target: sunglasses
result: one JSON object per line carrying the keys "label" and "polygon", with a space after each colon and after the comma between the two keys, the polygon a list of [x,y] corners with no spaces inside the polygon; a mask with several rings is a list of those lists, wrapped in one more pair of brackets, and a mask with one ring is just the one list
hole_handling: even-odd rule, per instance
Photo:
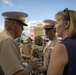
{"label": "sunglasses", "polygon": [[45,31],[49,31],[53,29],[54,28],[45,28]]}
{"label": "sunglasses", "polygon": [[67,20],[71,21],[70,20],[70,16],[68,8],[64,9],[63,12],[65,12],[68,16]]}

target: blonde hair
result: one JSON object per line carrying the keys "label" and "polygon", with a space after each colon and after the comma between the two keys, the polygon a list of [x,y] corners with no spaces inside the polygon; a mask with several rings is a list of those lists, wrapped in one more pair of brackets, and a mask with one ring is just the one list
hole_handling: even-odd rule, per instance
{"label": "blonde hair", "polygon": [[58,20],[58,17],[62,17],[60,18],[64,21],[69,21],[69,25],[70,24],[68,28],[68,36],[71,37],[76,37],[76,11],[72,10],[65,9],[65,10],[58,12],[55,16]]}
{"label": "blonde hair", "polygon": [[38,35],[34,37],[34,44],[37,45],[42,46],[43,44],[43,38],[39,35]]}

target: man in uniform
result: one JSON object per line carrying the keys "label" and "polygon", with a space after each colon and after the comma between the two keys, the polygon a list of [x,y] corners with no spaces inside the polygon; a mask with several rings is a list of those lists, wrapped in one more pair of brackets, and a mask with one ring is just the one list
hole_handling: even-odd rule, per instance
{"label": "man in uniform", "polygon": [[37,69],[38,67],[38,65],[40,65],[39,59],[37,60],[30,60],[27,66],[24,65],[21,57],[19,48],[15,40],[14,39],[21,36],[23,30],[24,30],[23,26],[27,26],[26,22],[25,24],[25,18],[29,15],[27,13],[19,12],[6,12],[2,13],[2,15],[3,16],[5,20],[4,25],[5,23],[4,28],[5,28],[3,32],[0,33],[0,75],[30,75],[30,73],[31,73],[33,69]]}
{"label": "man in uniform", "polygon": [[49,40],[49,41],[46,45],[43,52],[44,62],[44,66],[43,66],[38,69],[40,73],[41,72],[44,72],[44,75],[48,74],[47,73],[47,70],[50,58],[51,53],[53,48],[59,41],[60,40],[56,37],[55,33],[54,24],[55,26],[55,21],[47,19],[43,21],[45,33],[46,38],[50,39]]}

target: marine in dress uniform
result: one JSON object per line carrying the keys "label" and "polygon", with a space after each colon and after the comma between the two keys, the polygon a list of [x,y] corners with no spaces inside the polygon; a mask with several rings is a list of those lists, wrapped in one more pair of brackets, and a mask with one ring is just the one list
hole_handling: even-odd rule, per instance
{"label": "marine in dress uniform", "polygon": [[[56,44],[60,41],[59,40],[55,35],[54,24],[55,26],[55,21],[46,19],[46,20],[43,21],[44,25],[45,34],[46,36],[49,40],[49,41],[46,45],[43,52],[44,58],[44,67],[45,65],[48,69],[49,60],[50,62],[50,57],[52,50],[55,45]],[[46,75],[46,74],[47,73],[43,74]]]}
{"label": "marine in dress uniform", "polygon": [[34,60],[30,59],[32,60],[29,60],[29,62],[27,66],[24,64],[22,58],[20,54],[20,49],[17,43],[14,39],[19,38],[17,37],[21,37],[22,32],[24,29],[23,25],[24,26],[28,26],[27,25],[25,22],[25,18],[29,15],[26,13],[20,12],[14,11],[16,12],[6,12],[2,13],[2,17],[3,16],[5,21],[4,22],[4,31],[0,33],[0,73],[1,73],[0,75],[30,75],[30,73],[31,73],[33,69],[37,69],[38,68],[38,64],[41,64],[40,59]]}
{"label": "marine in dress uniform", "polygon": [[[14,21],[18,23],[20,25],[27,26],[26,22],[25,24],[25,18],[29,15],[27,13],[19,12],[6,12],[2,13],[2,15],[3,16],[5,20],[5,25],[6,23],[4,31],[0,33],[0,75],[11,75],[25,68],[22,66],[22,59],[20,55],[19,48],[15,40],[14,41],[15,37],[12,37],[14,36],[10,34],[12,34],[12,32],[10,28],[9,29],[7,32],[7,28],[10,22],[11,23],[13,24],[11,24],[9,25],[14,26],[12,20],[13,21]],[[18,36],[16,32],[16,35],[15,36],[19,37],[21,35],[20,31]],[[16,31],[16,28],[15,29]]]}

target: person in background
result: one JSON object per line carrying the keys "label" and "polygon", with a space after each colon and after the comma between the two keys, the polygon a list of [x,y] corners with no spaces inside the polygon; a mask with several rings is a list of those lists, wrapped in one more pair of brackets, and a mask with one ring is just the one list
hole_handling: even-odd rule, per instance
{"label": "person in background", "polygon": [[[20,47],[19,45],[21,55],[23,60],[25,60],[26,57],[24,53],[23,52],[23,48],[25,44],[23,39],[22,41],[21,39],[21,42]],[[26,49],[25,48],[25,50],[26,50]]]}
{"label": "person in background", "polygon": [[[35,59],[34,60],[38,58],[38,59],[42,59],[43,55],[43,39],[41,35],[36,35],[34,38],[34,44],[32,46],[31,55],[30,53],[31,58]],[[33,71],[32,75],[40,75],[36,69],[35,71]]]}
{"label": "person in background", "polygon": [[62,38],[62,42],[61,42],[54,47],[52,52],[50,60],[48,69],[47,74],[48,75],[76,75],[76,11],[72,10],[68,10],[68,8],[64,9],[63,11],[59,11],[55,16],[56,18],[56,22],[55,29],[58,36]]}
{"label": "person in background", "polygon": [[44,75],[48,74],[47,73],[47,70],[50,58],[53,47],[58,43],[59,43],[59,39],[57,38],[56,38],[54,26],[56,22],[52,20],[48,19],[47,19],[43,21],[44,27],[46,38],[50,39],[49,40],[44,49],[43,52],[44,62],[43,60],[44,64],[41,68],[40,66],[39,69],[38,69],[40,73],[43,72],[44,72]]}
{"label": "person in background", "polygon": [[32,48],[33,42],[33,41],[30,36],[29,38],[28,36],[27,41],[29,43],[26,44],[28,48],[29,54],[30,54]]}
{"label": "person in background", "polygon": [[19,47],[20,47],[20,52],[22,55],[22,48],[25,43],[24,44],[24,40],[21,40],[21,43]]}
{"label": "person in background", "polygon": [[16,12],[9,11],[11,12],[3,12],[2,15],[4,18],[5,19],[4,24],[5,24],[4,27],[4,31],[0,33],[0,73],[4,73],[0,75],[30,75],[30,74],[33,69],[37,69],[38,67],[38,66],[42,63],[38,61],[41,59],[33,60],[31,59],[26,67],[25,65],[24,67],[23,63],[20,53],[19,47],[16,41],[14,40],[17,38],[21,36],[23,30],[24,30],[23,26],[27,26],[26,22],[25,24],[25,19],[28,15],[28,14],[23,12],[19,12],[15,11]]}
{"label": "person in background", "polygon": [[29,38],[28,36],[27,41],[28,43],[32,44],[32,40],[33,41],[30,36]]}
{"label": "person in background", "polygon": [[29,38],[28,36],[27,40],[27,44],[23,45],[22,48],[22,52],[23,54],[22,55],[24,59],[28,62],[28,60],[32,57],[30,55],[33,43],[32,41],[33,41],[30,36]]}
{"label": "person in background", "polygon": [[31,56],[32,57],[33,55],[33,58],[41,58],[42,60],[43,50],[43,39],[41,35],[36,35],[34,38],[34,44],[32,45]]}

